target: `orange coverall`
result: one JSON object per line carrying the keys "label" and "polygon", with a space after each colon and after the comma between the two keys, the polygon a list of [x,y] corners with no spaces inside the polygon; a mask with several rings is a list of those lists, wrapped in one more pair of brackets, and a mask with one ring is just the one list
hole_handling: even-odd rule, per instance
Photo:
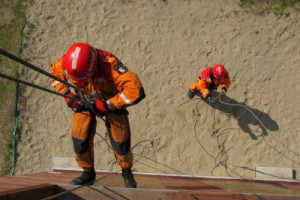
{"label": "orange coverall", "polygon": [[226,93],[227,92],[229,88],[231,83],[229,75],[227,70],[225,70],[225,73],[223,77],[221,78],[215,78],[213,74],[213,67],[209,67],[202,71],[196,83],[190,85],[190,90],[193,92],[199,92],[202,94],[203,98],[207,98],[211,91],[217,89],[219,85],[221,85],[221,89],[225,89]]}
{"label": "orange coverall", "polygon": [[[125,108],[128,106],[136,104],[145,97],[143,86],[139,78],[135,73],[131,71],[119,61],[117,57],[106,51],[98,49],[98,60],[95,72],[85,85],[73,79],[63,72],[62,65],[63,56],[57,61],[52,63],[50,71],[55,76],[64,80],[68,80],[83,89],[87,89],[100,95],[105,99],[108,99],[108,105],[110,110],[106,115],[105,123],[108,136],[111,142],[117,162],[122,168],[132,167],[133,157],[131,150],[131,135],[128,117],[128,112]],[[94,167],[94,138],[96,131],[96,125],[97,123],[95,114],[87,110],[79,112],[75,112],[73,117],[72,132],[72,137],[76,161],[80,167],[87,171]],[[70,90],[68,86],[53,79],[52,78],[51,82],[57,92],[62,93],[62,94]]]}

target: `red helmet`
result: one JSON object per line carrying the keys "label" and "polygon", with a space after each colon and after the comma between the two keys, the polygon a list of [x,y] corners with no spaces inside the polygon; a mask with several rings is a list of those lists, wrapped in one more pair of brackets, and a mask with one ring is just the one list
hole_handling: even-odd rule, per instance
{"label": "red helmet", "polygon": [[77,80],[85,80],[89,78],[94,72],[96,67],[97,59],[98,54],[95,48],[88,44],[82,43],[76,43],[72,45],[71,45],[67,52],[66,53],[63,58],[62,67],[63,67],[63,71],[74,79]]}
{"label": "red helmet", "polygon": [[218,64],[216,65],[215,65],[213,69],[213,73],[216,78],[220,78],[224,76],[225,72],[225,69],[223,65],[219,64]]}

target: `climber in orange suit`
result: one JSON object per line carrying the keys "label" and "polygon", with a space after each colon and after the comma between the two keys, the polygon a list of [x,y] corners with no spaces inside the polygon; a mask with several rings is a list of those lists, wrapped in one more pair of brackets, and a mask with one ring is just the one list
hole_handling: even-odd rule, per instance
{"label": "climber in orange suit", "polygon": [[[115,157],[117,162],[122,168],[122,173],[126,187],[136,188],[136,184],[131,169],[133,160],[133,156],[131,150],[131,135],[128,117],[128,112],[125,107],[137,104],[145,97],[143,86],[138,76],[127,68],[120,60],[109,52],[94,48],[93,46],[83,43],[75,43],[69,47],[68,51],[58,60],[52,63],[50,71],[55,76],[72,83],[79,88],[90,91],[90,93],[83,94],[91,99],[93,108],[98,112],[93,112],[78,100],[79,95],[78,91],[71,92],[70,88],[66,85],[52,78],[51,82],[57,92],[66,95],[65,100],[68,106],[74,110],[72,130],[72,137],[75,155],[75,159],[78,164],[84,171],[80,176],[70,182],[73,185],[79,185],[90,184],[94,182],[96,175],[94,167],[94,139],[97,123],[96,116],[102,117],[105,116],[105,123],[108,136],[111,142]],[[97,95],[92,99],[91,94]]]}
{"label": "climber in orange suit", "polygon": [[190,85],[190,88],[188,92],[188,96],[191,100],[195,95],[195,94],[199,94],[200,95],[205,99],[207,98],[210,104],[214,103],[214,100],[211,94],[212,91],[217,89],[219,85],[221,87],[221,91],[223,95],[227,92],[229,88],[231,83],[228,71],[227,71],[223,65],[219,64],[218,64],[213,67],[209,67],[202,71],[196,83]]}

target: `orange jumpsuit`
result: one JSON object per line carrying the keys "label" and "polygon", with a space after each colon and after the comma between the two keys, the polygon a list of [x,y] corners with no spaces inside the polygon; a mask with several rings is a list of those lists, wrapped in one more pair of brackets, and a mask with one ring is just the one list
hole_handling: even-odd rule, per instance
{"label": "orange jumpsuit", "polygon": [[221,89],[225,89],[226,93],[227,92],[229,88],[231,83],[229,75],[227,70],[225,70],[225,73],[223,77],[221,78],[215,78],[213,74],[213,67],[209,67],[204,70],[201,73],[196,83],[190,85],[190,90],[193,92],[199,92],[202,94],[203,98],[207,98],[207,96],[212,92],[210,91],[215,90],[217,89],[219,85],[221,85]]}
{"label": "orange jumpsuit", "polygon": [[[108,106],[110,110],[106,115],[105,122],[107,133],[112,145],[117,162],[122,168],[132,167],[133,157],[131,150],[131,135],[128,117],[128,112],[125,108],[128,106],[136,104],[145,97],[144,89],[140,80],[136,74],[130,70],[119,61],[117,57],[108,52],[98,49],[98,60],[95,72],[85,85],[75,80],[63,72],[62,65],[63,57],[57,61],[51,64],[51,68],[50,70],[52,74],[64,80],[68,80],[76,85],[80,88],[90,90],[90,91],[100,95],[108,101]],[[94,167],[94,138],[96,131],[96,125],[97,123],[95,114],[88,110],[77,112],[74,113],[72,128],[72,137],[75,155],[75,159],[80,167],[87,171]],[[62,93],[62,94],[70,90],[68,86],[53,79],[52,78],[51,82],[57,92]]]}

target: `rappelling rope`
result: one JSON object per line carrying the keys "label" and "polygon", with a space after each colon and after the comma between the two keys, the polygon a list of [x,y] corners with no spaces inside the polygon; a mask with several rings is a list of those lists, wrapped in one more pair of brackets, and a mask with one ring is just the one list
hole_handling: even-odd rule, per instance
{"label": "rappelling rope", "polygon": [[34,65],[16,56],[5,50],[1,48],[0,49],[0,54],[9,58],[21,64],[38,72],[45,75],[62,83],[72,88],[81,92],[90,92],[89,90],[85,90],[77,87],[75,85],[71,84],[70,83],[55,76],[50,73],[49,73]]}
{"label": "rappelling rope", "polygon": [[[60,82],[68,86],[69,87],[74,89],[79,92],[79,94],[73,97],[74,99],[83,104],[87,108],[97,114],[97,110],[94,109],[92,104],[91,103],[92,99],[95,98],[103,98],[99,95],[95,96],[96,95],[89,90],[82,89],[62,79],[57,77],[26,61],[12,54],[1,48],[0,49],[0,54],[1,54],[21,64],[38,72],[42,74]],[[72,98],[71,96],[64,95],[59,93],[40,86],[21,80],[0,73],[0,77],[13,81],[27,85],[47,92],[67,98]],[[84,95],[85,94],[90,94],[91,98]]]}
{"label": "rappelling rope", "polygon": [[23,84],[37,89],[42,90],[46,92],[50,93],[64,97],[68,98],[72,98],[70,97],[62,94],[48,89],[40,86],[38,85],[33,84],[19,79],[8,76],[1,73],[0,72],[0,77],[1,77],[8,80],[15,81],[15,82]]}
{"label": "rappelling rope", "polygon": [[[283,177],[272,175],[274,174],[270,174],[254,169],[252,169],[248,167],[240,166],[232,164],[226,161],[221,163],[218,158],[209,153],[207,149],[202,144],[197,136],[196,123],[197,125],[197,119],[199,115],[199,114],[200,113],[196,114],[196,119],[194,125],[194,131],[195,137],[198,143],[208,156],[209,156],[215,161],[215,165],[216,164],[217,164],[211,172],[211,173],[219,166],[224,166],[226,171],[229,176],[231,176],[231,174],[227,171],[229,170],[238,176],[245,180],[256,181],[255,179],[251,178],[245,178],[237,173],[235,170],[230,168],[229,166],[235,167],[236,168],[240,168],[248,170],[275,177],[287,180],[291,180],[291,181],[300,183],[300,181],[290,178]],[[240,106],[244,107],[253,115],[255,114],[245,106],[243,106],[239,104],[234,104],[222,102],[222,100],[220,100],[220,104],[221,103],[232,106]],[[215,99],[214,97],[215,100],[220,99],[221,95],[218,95]],[[196,109],[198,112],[198,106],[197,106],[200,101],[199,100],[196,104]],[[183,103],[183,104],[196,99],[194,98],[195,99],[191,99]],[[262,124],[262,123],[256,116],[255,118]],[[197,100],[202,99],[200,98],[196,98]],[[299,162],[293,161],[297,163]],[[294,188],[298,188],[300,187],[296,187]],[[222,133],[224,131],[223,129]],[[217,163],[216,162],[218,162],[220,163]]]}
{"label": "rappelling rope", "polygon": [[[90,99],[89,98],[82,95],[81,96],[77,96],[71,97],[67,95],[62,94],[55,91],[50,90],[46,88],[21,80],[5,75],[1,73],[0,72],[0,77],[5,79],[17,82],[40,90],[53,94],[64,97],[65,98],[73,98],[77,101],[79,102],[91,111],[95,113],[97,113],[98,112],[94,109]],[[105,120],[101,118],[103,117],[98,117],[100,118],[103,120]],[[76,111],[76,110],[77,109],[73,110]]]}
{"label": "rappelling rope", "polygon": [[[268,132],[266,127],[265,126],[253,112],[247,107],[243,105],[239,104],[228,103],[224,102],[221,100],[221,96],[219,96],[219,102],[222,104],[232,106],[239,106],[244,108],[256,119],[265,130],[267,132]],[[289,151],[296,155],[300,157],[300,154],[294,151],[288,147],[280,141],[275,137],[270,134],[269,135],[281,145]]]}
{"label": "rappelling rope", "polygon": [[[243,105],[239,104],[227,103],[222,101],[221,98],[222,94],[218,94],[217,97],[214,98],[215,101],[219,99],[219,102],[222,104],[232,106],[239,106],[245,108],[260,124],[265,130],[267,132],[268,132],[266,127],[265,126],[253,112],[247,107]],[[289,151],[296,155],[300,157],[300,154],[294,151],[288,147],[280,141],[275,137],[274,136],[269,134],[270,136],[282,146]],[[179,105],[179,107],[182,106],[182,105],[187,103],[192,100],[197,100],[202,98],[193,98],[195,99],[190,99],[186,101]]]}

